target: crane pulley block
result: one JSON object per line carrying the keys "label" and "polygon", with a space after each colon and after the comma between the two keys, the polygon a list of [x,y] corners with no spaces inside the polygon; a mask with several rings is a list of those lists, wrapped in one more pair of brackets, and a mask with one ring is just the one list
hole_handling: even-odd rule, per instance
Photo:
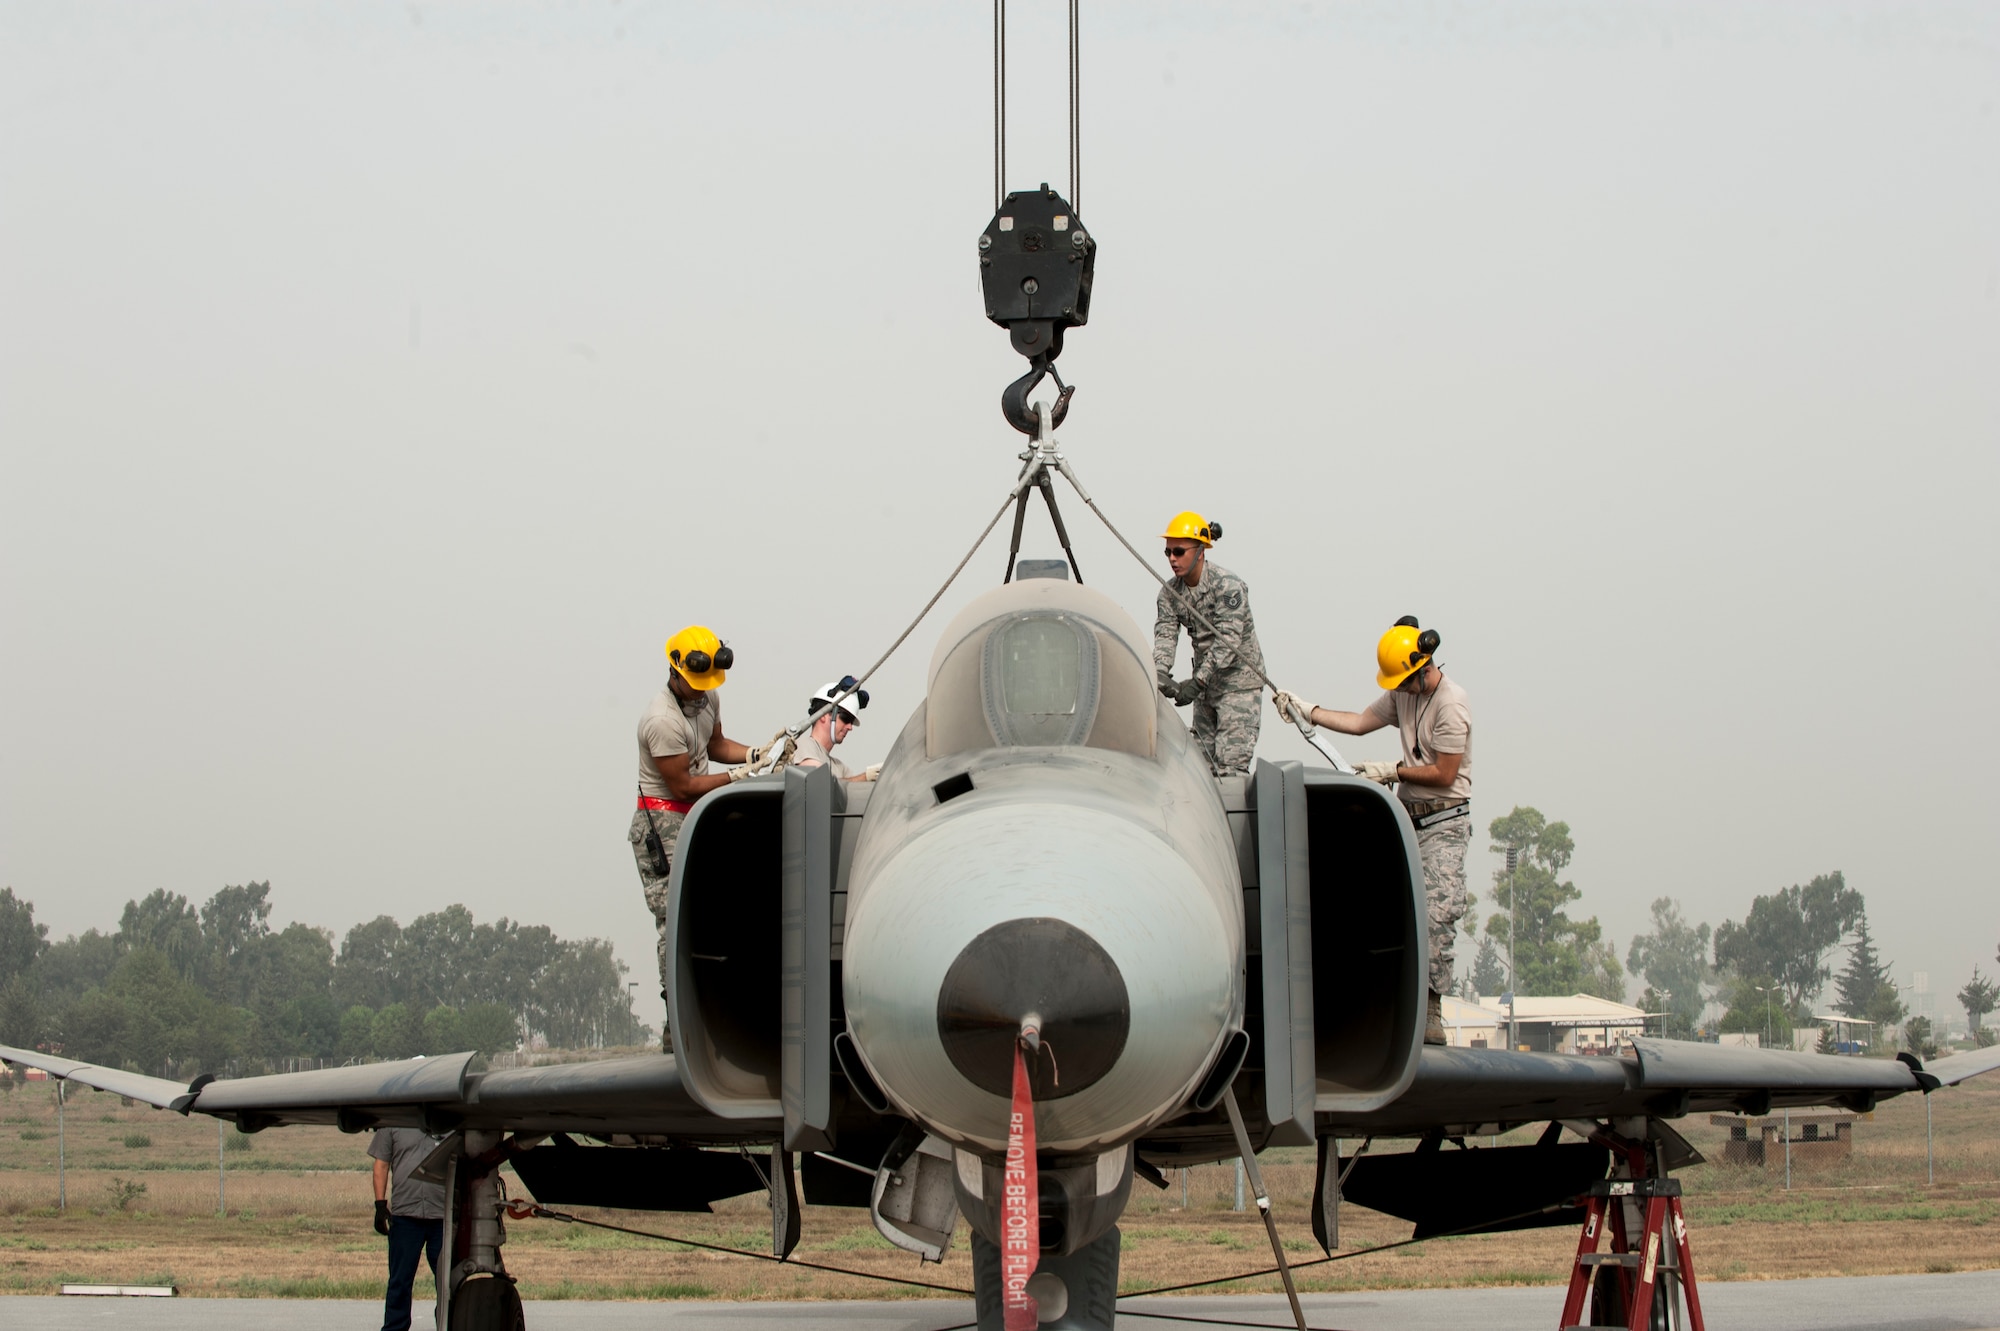
{"label": "crane pulley block", "polygon": [[1016,352],[1046,365],[1060,354],[1064,331],[1087,323],[1096,244],[1065,200],[1045,183],[1039,189],[1010,192],[978,241],[983,292],[988,318],[1008,329]]}

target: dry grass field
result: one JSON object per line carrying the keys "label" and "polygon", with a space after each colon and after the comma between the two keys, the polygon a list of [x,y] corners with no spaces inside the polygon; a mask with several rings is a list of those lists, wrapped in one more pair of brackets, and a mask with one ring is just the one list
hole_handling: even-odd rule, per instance
{"label": "dry grass field", "polygon": [[[57,1209],[55,1101],[49,1086],[34,1083],[0,1096],[0,1293],[47,1293],[63,1282],[173,1283],[192,1296],[379,1297],[384,1246],[373,1233],[364,1140],[329,1129],[277,1129],[253,1137],[80,1090],[66,1107],[67,1208]],[[1936,1184],[1926,1184],[1923,1099],[1901,1097],[1856,1126],[1852,1161],[1796,1176],[1712,1163],[1683,1172],[1698,1274],[1707,1279],[1754,1279],[2000,1268],[2000,1079],[1997,1075],[1934,1095]],[[927,1292],[538,1220],[511,1223],[508,1259],[529,1298],[923,1298]],[[1233,1167],[1193,1169],[1160,1192],[1140,1182],[1124,1223],[1123,1285],[1131,1291],[1265,1267],[1269,1248],[1254,1212],[1233,1212]],[[1575,1232],[1555,1229],[1441,1240],[1304,1268],[1298,1281],[1305,1290],[1553,1283],[1565,1278]],[[941,1266],[926,1267],[880,1240],[861,1211],[808,1208],[797,1258],[964,1288],[971,1276],[963,1235]],[[713,1215],[607,1213],[592,1218],[768,1253],[767,1213],[758,1197],[721,1203]],[[1305,1215],[1312,1183],[1309,1151],[1265,1157],[1281,1230],[1294,1261],[1318,1258]],[[1407,1238],[1407,1224],[1350,1206],[1343,1216],[1343,1251]],[[1725,1133],[1699,1117],[1678,1125],[1712,1160],[1720,1160]],[[1277,1283],[1268,1276],[1221,1288],[1269,1292]],[[226,1209],[218,1214],[218,1149]]]}

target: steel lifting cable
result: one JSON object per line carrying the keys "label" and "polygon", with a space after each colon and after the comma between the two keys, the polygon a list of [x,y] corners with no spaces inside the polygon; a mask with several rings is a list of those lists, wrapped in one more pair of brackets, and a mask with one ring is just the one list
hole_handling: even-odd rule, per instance
{"label": "steel lifting cable", "polygon": [[995,212],[999,211],[1005,199],[1005,83],[1005,0],[994,0],[994,130]]}
{"label": "steel lifting cable", "polygon": [[1024,469],[1021,477],[967,552],[943,583],[913,619],[882,654],[845,691],[838,691],[821,705],[815,706],[805,719],[781,733],[795,738],[811,728],[819,717],[828,713],[860,689],[900,647],[921,623],[959,576],[1011,506],[1016,503],[1025,486],[1031,483],[1028,469]]}
{"label": "steel lifting cable", "polygon": [[[1218,633],[1216,626],[1196,609],[1177,579],[1168,579],[1160,576],[1150,563],[1126,538],[1085,489],[1065,461],[1058,468],[1088,507],[1141,566],[1164,590],[1168,590],[1182,609],[1212,634]],[[1336,769],[1351,774],[1353,770],[1338,753],[1325,747],[1302,726],[1300,736],[1332,762]],[[1258,667],[1251,667],[1263,685],[1275,694],[1283,691]]]}
{"label": "steel lifting cable", "polygon": [[[1568,1200],[1460,1228],[1321,1257],[1291,1264],[1294,1271],[1393,1250],[1439,1239],[1467,1236],[1496,1229],[1518,1221],[1556,1212],[1572,1205]],[[1156,1296],[1278,1274],[1279,1269],[1276,1265],[1235,1275],[1129,1292],[1118,1296],[1119,1300]],[[1119,1315],[1144,1315],[1121,1310]]]}
{"label": "steel lifting cable", "polygon": [[[1005,0],[994,0],[993,94],[994,126],[995,212],[1004,204],[1006,191],[1006,85]],[[1069,201],[1072,211],[1080,213],[1080,81],[1079,0],[1068,0],[1068,100]]]}
{"label": "steel lifting cable", "polygon": [[[1549,1214],[1570,1206],[1571,1202],[1565,1201],[1468,1226],[1290,1264],[1294,1271],[1385,1252],[1439,1239],[1468,1236],[1497,1229],[1521,1220]],[[1275,1265],[1232,1275],[1155,1288],[1130,1291],[1116,1296],[1116,1302],[1176,1293],[1278,1274],[1280,1269]],[[1154,1313],[1120,1307],[1117,1316],[1250,1328],[1265,1328],[1269,1331],[1293,1331],[1292,1324],[1261,1323],[1191,1316],[1186,1314]],[[942,1331],[972,1331],[976,1322],[938,1329]],[[1310,1328],[1309,1331],[1335,1331],[1331,1328]]]}
{"label": "steel lifting cable", "polygon": [[807,1269],[971,1297],[975,1291],[959,1287],[908,1279],[741,1249],[591,1220],[535,1204],[515,1203],[509,1205],[508,1214],[517,1220],[531,1217],[548,1219],[721,1253]]}
{"label": "steel lifting cable", "polygon": [[1068,11],[1069,112],[1070,204],[1073,212],[1080,215],[1080,85],[1079,0],[1069,0]]}

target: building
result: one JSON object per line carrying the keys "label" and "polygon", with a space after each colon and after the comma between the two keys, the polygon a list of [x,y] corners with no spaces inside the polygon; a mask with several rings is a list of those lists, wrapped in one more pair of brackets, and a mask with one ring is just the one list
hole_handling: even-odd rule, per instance
{"label": "building", "polygon": [[1813,1014],[1813,1021],[1823,1028],[1830,1029],[1836,1053],[1855,1055],[1866,1053],[1875,1041],[1875,1023],[1851,1018],[1837,1012],[1828,1011]]}
{"label": "building", "polygon": [[1441,1014],[1448,1046],[1461,1048],[1502,1048],[1505,1044],[1505,1019],[1479,1003],[1449,994],[1441,996]]}
{"label": "building", "polygon": [[[1639,1008],[1589,995],[1577,994],[1566,996],[1517,996],[1513,1013],[1520,1049],[1534,1052],[1604,1054],[1616,1053],[1620,1043],[1646,1034],[1650,1014]],[[1486,1046],[1476,1043],[1482,1031],[1468,1021],[1466,1044],[1474,1047],[1505,1047],[1509,1005],[1501,996],[1481,997],[1476,1006],[1495,1023]],[[1447,1037],[1453,1034],[1447,1012]]]}

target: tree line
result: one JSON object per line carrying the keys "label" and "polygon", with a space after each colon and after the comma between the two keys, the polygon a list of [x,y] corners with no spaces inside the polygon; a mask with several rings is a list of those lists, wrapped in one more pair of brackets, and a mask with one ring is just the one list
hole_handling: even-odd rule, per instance
{"label": "tree line", "polygon": [[[1832,1007],[1884,1034],[1901,1025],[1905,1040],[1919,1055],[1938,1051],[1929,1018],[1911,1017],[1871,934],[1864,897],[1837,870],[1753,899],[1745,917],[1715,926],[1687,919],[1679,901],[1666,896],[1651,903],[1651,929],[1632,937],[1623,963],[1595,916],[1579,917],[1570,911],[1583,892],[1563,876],[1576,849],[1569,825],[1523,805],[1489,824],[1489,849],[1504,862],[1492,875],[1494,909],[1483,917],[1469,909],[1461,927],[1479,942],[1466,984],[1470,996],[1502,994],[1510,987],[1506,952],[1511,927],[1515,967],[1513,989],[1523,996],[1584,994],[1626,1002],[1628,973],[1645,981],[1637,1005],[1661,1017],[1666,1034],[1683,1038],[1730,1032],[1753,1032],[1787,1044],[1798,1026],[1813,1023],[1813,1007],[1832,989]],[[1993,1044],[1996,1035],[1981,1022],[2000,1002],[2000,987],[1977,969],[1959,994],[1976,1044]]]}
{"label": "tree line", "polygon": [[[1754,898],[1742,921],[1726,920],[1716,928],[1687,922],[1677,900],[1662,897],[1651,904],[1653,930],[1634,938],[1628,962],[1649,983],[1640,1003],[1650,1011],[1665,1012],[1670,1033],[1696,1034],[1705,1011],[1712,1006],[1722,1009],[1711,1030],[1756,1034],[1788,1047],[1798,1026],[1821,1025],[1818,1049],[1835,1053],[1833,1026],[1817,1022],[1814,1009],[1824,1003],[1840,1016],[1869,1024],[1860,1038],[1878,1053],[1893,1048],[1898,1027],[1905,1047],[1924,1058],[1936,1055],[1941,1041],[1930,1017],[1912,1014],[1892,977],[1894,963],[1882,957],[1873,937],[1863,894],[1847,884],[1838,870]],[[1975,965],[1970,983],[1957,994],[1967,1013],[1973,1042],[1983,1047],[1995,1041],[1980,1019],[1995,1006],[1996,990]]]}
{"label": "tree line", "polygon": [[500,919],[482,924],[460,903],[401,924],[386,915],[356,926],[337,942],[329,929],[298,923],[272,929],[269,882],[224,887],[200,907],[165,889],[126,903],[115,931],[90,930],[51,943],[30,902],[0,888],[0,1042],[38,1047],[83,1061],[165,1075],[190,1070],[258,1071],[301,1060],[333,1062],[399,1058],[473,1050],[490,1054],[538,1040],[559,1048],[649,1043],[653,1037],[633,1011],[625,968],[604,939],[560,940],[550,928]]}

